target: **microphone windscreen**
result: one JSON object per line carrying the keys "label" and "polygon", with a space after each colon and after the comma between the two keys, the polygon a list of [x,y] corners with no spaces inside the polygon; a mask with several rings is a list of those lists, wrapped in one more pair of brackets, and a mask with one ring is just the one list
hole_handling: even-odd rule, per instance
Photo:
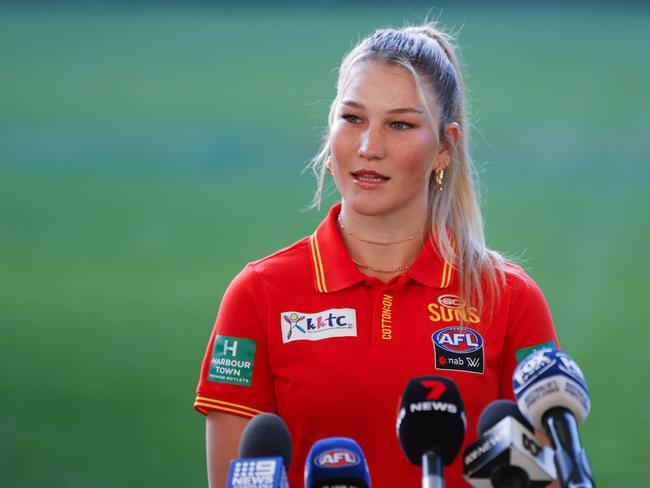
{"label": "microphone windscreen", "polygon": [[292,442],[290,434],[284,421],[278,415],[267,413],[263,413],[256,416],[248,422],[242,434],[239,447],[239,458],[251,458],[282,457],[287,470],[290,464],[292,450]]}
{"label": "microphone windscreen", "polygon": [[478,434],[480,438],[485,432],[498,423],[498,422],[507,417],[512,417],[514,418],[525,427],[532,432],[534,430],[532,426],[520,411],[517,405],[514,401],[503,399],[494,401],[485,407],[478,420]]}
{"label": "microphone windscreen", "polygon": [[353,439],[342,437],[334,437],[319,440],[315,442],[308,454],[305,466],[305,488],[317,488],[325,486],[347,486],[361,488],[371,488],[370,476],[366,459],[360,446]]}
{"label": "microphone windscreen", "polygon": [[582,422],[588,414],[590,409],[590,400],[589,395],[584,377],[579,367],[568,354],[550,347],[546,347],[532,352],[521,361],[513,373],[513,387],[519,408],[522,413],[538,431],[544,432],[543,416],[549,409],[560,407],[570,411],[578,423]]}
{"label": "microphone windscreen", "polygon": [[403,392],[398,413],[397,426],[397,432],[401,447],[408,460],[415,465],[422,465],[422,455],[428,451],[433,451],[440,456],[444,465],[450,464],[459,452],[465,433],[466,421],[463,403],[459,392],[455,384],[451,379],[434,376],[424,376],[414,378],[407,384]]}

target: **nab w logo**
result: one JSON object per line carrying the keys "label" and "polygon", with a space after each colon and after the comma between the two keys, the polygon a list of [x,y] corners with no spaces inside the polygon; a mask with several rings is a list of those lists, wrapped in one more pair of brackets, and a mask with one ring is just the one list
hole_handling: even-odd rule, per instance
{"label": "nab w logo", "polygon": [[467,360],[469,366],[473,368],[477,368],[480,367],[480,358],[476,358],[468,357]]}
{"label": "nab w logo", "polygon": [[420,382],[423,387],[429,390],[429,391],[425,399],[428,400],[438,400],[447,389],[445,384],[439,381],[431,380],[425,380]]}
{"label": "nab w logo", "polygon": [[484,370],[484,346],[483,339],[478,331],[468,327],[454,326],[444,328],[433,333],[432,338],[435,351],[435,369],[463,371],[474,373],[483,374]]}

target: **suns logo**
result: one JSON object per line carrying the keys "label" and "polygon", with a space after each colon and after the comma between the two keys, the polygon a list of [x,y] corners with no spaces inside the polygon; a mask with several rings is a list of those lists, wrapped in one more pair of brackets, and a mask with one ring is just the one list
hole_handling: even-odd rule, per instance
{"label": "suns logo", "polygon": [[437,302],[429,303],[427,307],[429,314],[428,319],[435,323],[440,322],[455,323],[469,323],[478,324],[480,320],[477,307],[468,306],[463,299],[455,295],[447,294],[438,297]]}
{"label": "suns logo", "polygon": [[437,300],[440,305],[448,308],[455,309],[461,309],[465,307],[465,303],[463,299],[457,296],[449,294],[439,296]]}

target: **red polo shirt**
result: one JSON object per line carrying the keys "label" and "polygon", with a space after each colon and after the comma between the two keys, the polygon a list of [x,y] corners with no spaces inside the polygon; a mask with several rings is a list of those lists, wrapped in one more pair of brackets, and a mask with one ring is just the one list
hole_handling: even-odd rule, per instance
{"label": "red polo shirt", "polygon": [[[270,256],[250,264],[232,281],[224,296],[204,358],[194,407],[202,414],[211,409],[250,418],[261,412],[277,412],[287,423],[295,446],[289,476],[291,487],[302,487],[304,463],[310,446],[318,439],[335,436],[348,436],[358,441],[367,457],[374,488],[417,487],[421,484],[419,468],[410,465],[401,451],[395,430],[397,405],[405,384],[414,376],[441,375],[454,379],[463,397],[468,423],[463,449],[476,439],[476,420],[486,405],[497,398],[512,398],[512,373],[517,363],[516,351],[551,341],[557,343],[550,313],[539,287],[519,268],[508,264],[507,283],[491,313],[480,315],[475,307],[458,298],[456,274],[452,266],[438,256],[432,239],[428,239],[411,269],[387,282],[362,274],[350,259],[335,223],[341,204],[334,206],[314,234]],[[448,487],[469,486],[463,480],[461,455],[444,471]]]}

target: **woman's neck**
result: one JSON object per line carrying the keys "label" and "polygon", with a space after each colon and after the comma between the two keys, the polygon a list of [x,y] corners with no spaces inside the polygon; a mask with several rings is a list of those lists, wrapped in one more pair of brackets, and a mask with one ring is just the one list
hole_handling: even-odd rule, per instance
{"label": "woman's neck", "polygon": [[376,277],[385,282],[407,270],[414,262],[422,248],[426,235],[427,219],[426,208],[421,212],[406,212],[402,215],[396,214],[391,215],[371,216],[363,215],[349,209],[343,204],[338,223],[341,236],[352,259],[363,274]]}

